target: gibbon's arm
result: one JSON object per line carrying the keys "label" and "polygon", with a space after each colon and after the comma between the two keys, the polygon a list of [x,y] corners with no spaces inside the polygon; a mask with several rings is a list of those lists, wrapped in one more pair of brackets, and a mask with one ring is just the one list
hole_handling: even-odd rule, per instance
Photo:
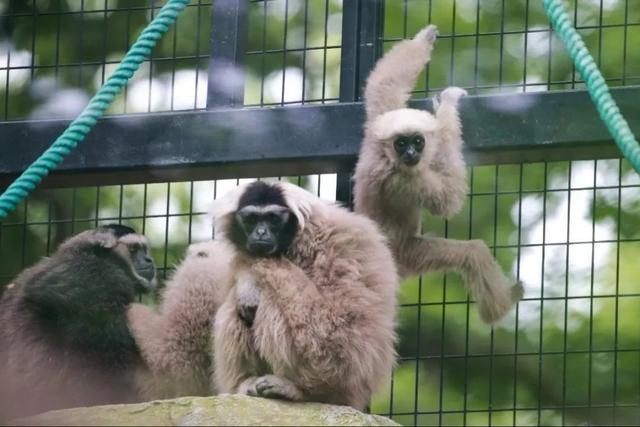
{"label": "gibbon's arm", "polygon": [[368,121],[374,120],[377,116],[386,112],[406,107],[406,103],[421,71],[430,60],[434,42],[438,33],[436,26],[430,25],[423,29],[411,40],[405,40],[398,43],[378,61],[367,82],[364,95]]}
{"label": "gibbon's arm", "polygon": [[354,333],[354,328],[362,327],[354,324],[373,310],[372,303],[374,299],[366,295],[371,292],[354,277],[350,277],[346,266],[344,275],[338,272],[340,260],[336,260],[333,264],[334,271],[327,273],[327,277],[331,282],[324,285],[327,292],[321,294],[318,288],[305,273],[304,271],[287,259],[263,259],[253,264],[251,270],[258,287],[268,287],[275,296],[275,302],[279,307],[288,325],[291,336],[291,344],[297,354],[302,354],[308,359],[324,360],[327,364],[327,349],[333,349],[332,354],[336,359],[342,359],[347,348],[358,348],[358,334]]}
{"label": "gibbon's arm", "polygon": [[401,273],[406,277],[432,271],[455,271],[462,274],[467,287],[472,293],[478,305],[482,320],[487,323],[493,323],[501,319],[523,296],[523,289],[521,283],[514,284],[504,274],[501,268],[484,242],[479,240],[464,241],[431,237],[413,237],[406,240],[398,247],[398,256]]}
{"label": "gibbon's arm", "polygon": [[430,183],[427,187],[428,195],[425,199],[425,207],[434,215],[450,217],[460,211],[463,206],[468,190],[467,171],[462,152],[463,141],[462,136],[462,127],[458,111],[459,99],[467,94],[465,90],[457,87],[451,87],[444,90],[434,102],[435,115],[440,127],[438,133],[440,138],[438,148],[429,164],[428,169],[423,171],[425,182]]}

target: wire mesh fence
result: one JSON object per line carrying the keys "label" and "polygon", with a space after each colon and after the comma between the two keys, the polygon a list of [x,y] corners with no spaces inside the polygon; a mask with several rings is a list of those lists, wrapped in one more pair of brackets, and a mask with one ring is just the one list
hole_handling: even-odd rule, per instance
{"label": "wire mesh fence", "polygon": [[[524,282],[525,298],[505,320],[492,329],[481,323],[458,275],[431,274],[405,282],[400,289],[398,364],[392,381],[372,399],[371,410],[407,425],[550,424],[632,424],[640,421],[640,330],[637,326],[640,301],[640,231],[640,179],[622,159],[470,166],[470,195],[463,211],[448,222],[425,213],[424,232],[460,239],[478,238],[487,242],[505,270]],[[0,3],[0,119],[38,124],[44,119],[73,117],[111,71],[136,35],[162,5],[163,1],[86,0],[32,1]],[[382,4],[381,32],[376,44],[378,55],[430,22],[439,25],[440,35],[432,62],[420,79],[414,97],[425,98],[450,85],[462,86],[475,94],[577,89],[583,86],[558,40],[553,37],[538,0],[457,0],[451,1],[385,0]],[[240,179],[39,189],[0,225],[0,284],[6,284],[22,269],[53,250],[65,237],[100,224],[120,221],[147,234],[162,275],[168,276],[190,242],[210,239],[213,229],[205,214],[211,201],[241,181]],[[343,70],[343,11],[350,0],[249,0],[248,5],[248,36],[243,58],[244,106],[257,107],[345,101],[340,86]],[[204,109],[207,103],[212,1],[193,0],[109,112],[123,114]],[[568,2],[579,29],[610,85],[628,86],[640,83],[640,11],[631,0],[577,0]],[[334,174],[295,176],[283,169],[281,179],[291,180],[330,200],[336,200],[340,179]]]}

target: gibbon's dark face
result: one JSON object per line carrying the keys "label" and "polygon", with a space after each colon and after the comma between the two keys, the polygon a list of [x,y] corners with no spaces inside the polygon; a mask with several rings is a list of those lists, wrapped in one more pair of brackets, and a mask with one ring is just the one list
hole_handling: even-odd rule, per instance
{"label": "gibbon's dark face", "polygon": [[420,161],[421,155],[425,145],[425,140],[423,136],[419,134],[411,134],[409,135],[398,135],[394,141],[394,148],[401,162],[407,166],[414,166]]}
{"label": "gibbon's dark face", "polygon": [[287,205],[280,188],[258,181],[250,185],[240,199],[238,209],[235,213],[230,236],[230,240],[239,248],[247,254],[258,257],[276,256],[284,253],[292,243],[298,229],[298,221]]}
{"label": "gibbon's dark face", "polygon": [[136,233],[132,228],[117,224],[112,224],[100,227],[111,232],[114,236],[118,238],[118,243],[115,249],[124,259],[130,262],[135,274],[146,281],[143,291],[155,286],[155,280],[156,270],[154,262],[149,251],[148,243],[145,237]]}

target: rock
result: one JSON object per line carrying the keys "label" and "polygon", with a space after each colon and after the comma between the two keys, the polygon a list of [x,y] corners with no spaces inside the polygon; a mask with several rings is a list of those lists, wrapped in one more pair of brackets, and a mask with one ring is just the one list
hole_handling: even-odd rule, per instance
{"label": "rock", "polygon": [[48,412],[31,417],[13,421],[17,425],[60,425],[91,426],[95,425],[110,426],[143,425],[166,426],[242,425],[275,425],[280,426],[321,425],[333,425],[394,426],[399,425],[389,419],[380,416],[365,414],[348,407],[314,403],[296,403],[237,395],[219,395],[211,397],[187,397],[143,403],[99,406],[61,410]]}

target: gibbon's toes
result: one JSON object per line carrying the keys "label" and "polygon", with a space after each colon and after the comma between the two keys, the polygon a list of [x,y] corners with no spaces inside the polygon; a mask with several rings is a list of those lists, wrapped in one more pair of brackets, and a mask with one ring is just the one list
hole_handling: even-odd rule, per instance
{"label": "gibbon's toes", "polygon": [[511,289],[511,297],[513,302],[516,303],[521,300],[524,296],[524,287],[522,282],[520,281],[519,281],[515,283]]}
{"label": "gibbon's toes", "polygon": [[414,40],[422,41],[430,45],[434,43],[436,39],[439,34],[437,27],[434,25],[429,25],[420,31],[414,38]]}
{"label": "gibbon's toes", "polygon": [[258,378],[255,383],[255,388],[258,396],[268,398],[290,400],[300,400],[300,394],[295,385],[274,375],[265,375],[265,376]]}
{"label": "gibbon's toes", "polygon": [[441,102],[444,103],[448,102],[453,103],[457,103],[460,98],[467,95],[467,91],[461,88],[457,87],[449,87],[442,92],[439,97]]}

